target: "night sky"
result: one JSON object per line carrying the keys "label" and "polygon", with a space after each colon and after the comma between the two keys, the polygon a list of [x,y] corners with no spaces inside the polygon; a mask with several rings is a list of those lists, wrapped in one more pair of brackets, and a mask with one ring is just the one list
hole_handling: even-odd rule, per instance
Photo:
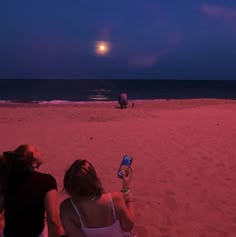
{"label": "night sky", "polygon": [[210,1],[194,0],[181,0],[177,1],[159,0],[62,0],[26,0],[22,1],[16,0],[0,0],[0,78],[42,78],[46,79],[55,78],[135,78],[180,79],[236,79],[236,0],[214,0]]}

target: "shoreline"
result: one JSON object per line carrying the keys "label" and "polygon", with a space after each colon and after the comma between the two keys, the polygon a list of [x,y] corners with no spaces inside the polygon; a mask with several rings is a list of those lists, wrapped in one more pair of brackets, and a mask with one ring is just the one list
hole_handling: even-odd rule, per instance
{"label": "shoreline", "polygon": [[[3,107],[12,107],[10,106],[17,107],[15,106],[24,107],[31,106],[29,107],[34,107],[61,106],[85,106],[90,105],[88,106],[95,105],[107,105],[114,104],[119,105],[117,100],[105,101],[73,101],[59,100],[43,101],[31,102],[33,101],[25,102],[17,102],[6,100],[0,100],[0,108]],[[232,104],[232,103],[236,102],[236,100],[235,99],[213,98],[182,98],[178,99],[179,98],[175,99],[129,99],[128,102],[128,108],[130,108],[132,103],[147,104],[153,103],[166,104],[171,102],[175,103],[176,102],[181,102],[182,105],[191,103],[198,104],[215,104],[216,102],[228,104]]]}

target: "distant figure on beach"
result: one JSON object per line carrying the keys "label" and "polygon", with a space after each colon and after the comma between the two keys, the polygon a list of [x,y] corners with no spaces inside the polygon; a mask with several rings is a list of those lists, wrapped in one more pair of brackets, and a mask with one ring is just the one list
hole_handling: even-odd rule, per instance
{"label": "distant figure on beach", "polygon": [[128,97],[126,93],[121,93],[119,97],[118,102],[120,106],[121,109],[126,108],[127,108],[128,102]]}
{"label": "distant figure on beach", "polygon": [[[20,237],[18,236],[27,237],[60,237],[60,226],[59,207],[57,199],[57,184],[55,179],[52,175],[43,173],[36,171],[42,164],[42,159],[40,158],[38,150],[33,145],[22,145],[13,151],[4,152],[0,158],[0,214],[4,214],[5,223],[4,230],[4,237]],[[46,221],[45,223],[45,213],[46,211]]]}
{"label": "distant figure on beach", "polygon": [[134,236],[131,231],[134,224],[134,212],[132,204],[132,198],[130,190],[127,186],[129,182],[130,177],[126,177],[126,180],[123,181],[123,192],[105,192],[101,182],[97,175],[94,166],[86,160],[75,160],[66,172],[64,178],[64,189],[70,196],[61,203],[60,209],[61,221],[65,231],[65,234],[69,237],[96,237],[100,236],[105,237],[122,237],[126,236],[126,232],[128,232],[129,236]]}

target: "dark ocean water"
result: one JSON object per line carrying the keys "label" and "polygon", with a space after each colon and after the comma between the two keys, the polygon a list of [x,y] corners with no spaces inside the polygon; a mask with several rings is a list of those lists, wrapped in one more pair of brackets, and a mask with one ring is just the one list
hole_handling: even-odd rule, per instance
{"label": "dark ocean water", "polygon": [[116,101],[120,93],[125,92],[128,94],[129,99],[136,100],[159,99],[177,99],[200,98],[211,98],[236,99],[236,81],[228,81],[200,80],[196,81],[176,80],[65,80],[67,79],[59,80],[11,79],[7,80],[0,80],[0,103],[19,102],[64,103],[71,102],[94,101]]}

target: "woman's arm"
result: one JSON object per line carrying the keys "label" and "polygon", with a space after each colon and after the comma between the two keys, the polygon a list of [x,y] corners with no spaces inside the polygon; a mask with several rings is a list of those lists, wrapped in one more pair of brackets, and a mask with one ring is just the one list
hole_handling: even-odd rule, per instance
{"label": "woman's arm", "polygon": [[123,231],[129,232],[133,229],[134,223],[134,212],[132,203],[126,204],[124,200],[123,195],[121,192],[114,192],[116,193],[112,193],[112,196],[116,212],[117,215],[121,225]]}
{"label": "woman's arm", "polygon": [[69,199],[67,199],[62,202],[60,206],[60,217],[62,225],[64,229],[65,233],[67,237],[85,237],[85,236],[82,231],[81,232],[80,226],[76,225],[76,224],[71,217],[72,213],[70,209],[70,206]]}
{"label": "woman's arm", "polygon": [[57,196],[57,190],[53,189],[53,190],[48,191],[45,196],[45,207],[47,219],[48,231],[48,236],[51,237],[59,237],[60,235],[60,223],[59,212],[59,208]]}
{"label": "woman's arm", "polygon": [[127,192],[123,192],[123,196],[125,203],[130,215],[132,220],[134,221],[135,217],[135,214],[133,204],[133,198],[132,193],[130,189],[129,189],[127,190],[125,191]]}
{"label": "woman's arm", "polygon": [[122,182],[122,188],[120,193],[118,195],[117,193],[118,200],[117,205],[118,203],[118,209],[120,213],[120,219],[121,225],[123,230],[128,232],[132,230],[133,229],[135,216],[134,211],[132,194],[130,189],[130,185],[132,177],[133,171],[131,167],[130,166],[129,171],[127,177],[126,174],[123,169],[122,171],[123,175]]}

